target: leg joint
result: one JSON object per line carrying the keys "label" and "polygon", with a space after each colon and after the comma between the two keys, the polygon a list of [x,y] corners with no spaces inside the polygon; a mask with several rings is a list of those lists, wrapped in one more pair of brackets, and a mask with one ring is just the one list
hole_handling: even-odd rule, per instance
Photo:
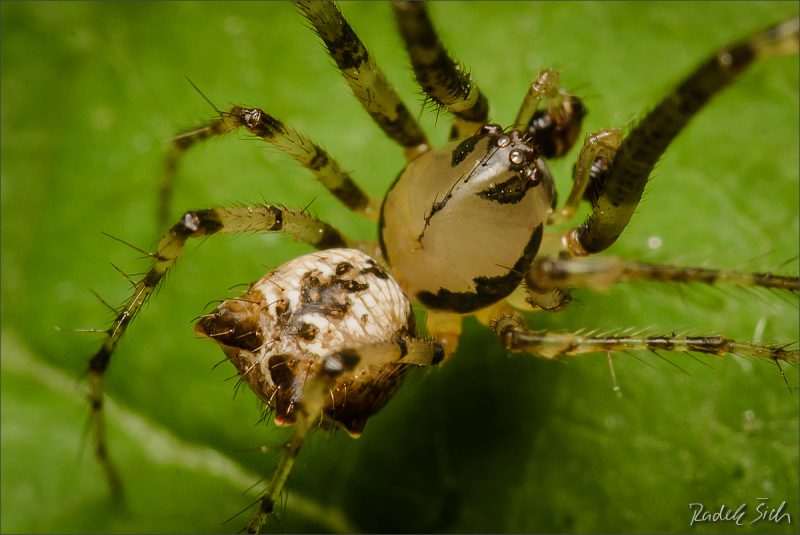
{"label": "leg joint", "polygon": [[173,227],[172,231],[179,236],[184,237],[212,234],[220,230],[224,226],[216,209],[204,209],[206,210],[187,211]]}

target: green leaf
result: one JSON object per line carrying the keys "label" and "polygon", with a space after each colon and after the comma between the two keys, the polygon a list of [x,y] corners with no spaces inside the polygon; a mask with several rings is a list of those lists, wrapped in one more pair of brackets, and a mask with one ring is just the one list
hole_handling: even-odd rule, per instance
{"label": "green leaf", "polygon": [[[103,328],[111,315],[90,290],[114,305],[127,298],[128,284],[108,263],[132,274],[147,269],[139,253],[101,235],[101,230],[146,249],[160,238],[154,212],[162,162],[170,136],[216,114],[185,80],[188,76],[220,109],[233,103],[259,106],[321,142],[373,195],[382,195],[403,165],[402,152],[381,134],[352,97],[320,43],[291,5],[274,3],[1,3],[2,289],[2,482],[0,530],[4,532],[236,532],[250,513],[222,523],[252,503],[278,456],[259,447],[280,445],[286,433],[260,421],[260,405],[244,390],[234,397],[233,369],[214,345],[194,338],[191,321],[213,300],[237,294],[237,287],[309,248],[281,236],[216,237],[190,247],[171,277],[133,324],[108,372],[110,447],[126,485],[125,506],[114,506],[83,434],[88,412],[81,375],[101,336],[68,332],[74,328]],[[505,353],[493,335],[469,319],[459,351],[442,369],[417,372],[357,440],[319,433],[305,446],[289,483],[290,495],[274,531],[797,532],[800,425],[796,366],[784,369],[791,392],[774,366],[760,361],[650,354],[614,355],[614,368],[623,396],[615,395],[605,354],[554,362]],[[508,125],[537,70],[553,66],[590,109],[585,131],[629,124],[695,65],[724,44],[793,13],[795,3],[536,3],[432,3],[431,12],[451,52],[467,66],[492,104],[493,120]],[[796,273],[798,250],[798,70],[795,56],[760,62],[702,112],[665,155],[630,226],[608,254],[649,261]],[[530,316],[535,328],[573,331],[635,329],[717,334],[781,344],[799,340],[797,297],[739,290],[635,284],[598,294],[583,292],[562,314]],[[289,158],[240,133],[193,148],[180,168],[173,212],[235,202],[274,201],[309,210],[354,237],[375,239],[375,226],[350,215]],[[394,28],[389,4],[344,3],[343,11],[437,144],[446,138],[450,119],[425,111]],[[775,508],[785,499],[792,523],[709,523],[690,526],[692,502],[715,510],[747,504],[747,522],[755,518],[759,497]],[[568,189],[574,152],[552,165],[563,200]]]}

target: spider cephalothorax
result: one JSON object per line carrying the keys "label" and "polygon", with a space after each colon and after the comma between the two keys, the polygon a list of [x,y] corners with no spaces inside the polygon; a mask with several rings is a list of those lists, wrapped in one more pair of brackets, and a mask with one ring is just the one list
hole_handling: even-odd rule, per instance
{"label": "spider cephalothorax", "polygon": [[[539,247],[547,217],[553,202],[553,178],[531,139],[514,130],[505,134],[498,125],[485,125],[474,136],[425,152],[410,162],[387,194],[381,214],[381,246],[395,276],[407,292],[429,308],[446,311],[464,313],[483,308],[508,296],[520,283]],[[471,258],[470,263],[459,262],[464,258]]]}
{"label": "spider cephalothorax", "polygon": [[[404,149],[407,162],[382,201],[368,196],[329,154],[303,134],[259,108],[235,106],[210,123],[176,137],[167,159],[161,212],[165,214],[174,172],[180,156],[194,143],[241,127],[284,151],[310,170],[341,203],[356,213],[378,221],[378,243],[356,242],[310,214],[271,203],[188,211],[161,237],[149,270],[137,283],[89,366],[98,455],[114,488],[121,483],[107,454],[103,431],[101,378],[125,329],[180,257],[188,239],[220,233],[281,232],[319,249],[270,271],[239,298],[228,300],[198,321],[196,331],[220,345],[243,379],[274,412],[276,423],[295,427],[248,531],[258,532],[274,507],[307,432],[320,422],[334,422],[356,436],[392,396],[409,367],[437,365],[456,351],[463,316],[472,314],[491,328],[506,349],[551,358],[582,353],[633,350],[693,351],[719,355],[742,354],[776,362],[798,362],[798,349],[714,336],[589,335],[531,330],[521,310],[558,310],[567,305],[573,287],[603,288],[617,282],[635,280],[717,283],[765,287],[797,293],[800,288],[798,277],[649,264],[613,258],[585,259],[613,244],[631,219],[651,172],[664,150],[702,106],[757,59],[798,51],[799,21],[794,17],[723,48],[694,70],[626,134],[613,128],[587,134],[574,167],[572,188],[562,207],[557,207],[553,178],[544,159],[562,157],[576,140],[586,111],[580,100],[558,85],[558,74],[545,68],[532,83],[509,129],[490,122],[488,100],[439,42],[423,2],[394,1],[394,10],[417,80],[432,102],[455,116],[449,143],[433,149],[421,128],[333,2],[296,1],[332,56],[359,101],[381,129]],[[584,199],[592,210],[582,223],[566,230],[548,231],[548,227],[570,221]],[[425,336],[417,331],[412,310],[414,300],[427,308]]]}

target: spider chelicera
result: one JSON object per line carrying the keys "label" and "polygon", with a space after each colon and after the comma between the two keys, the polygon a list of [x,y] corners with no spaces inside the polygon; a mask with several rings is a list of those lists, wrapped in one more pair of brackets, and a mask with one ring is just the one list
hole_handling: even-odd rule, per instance
{"label": "spider chelicera", "polygon": [[[573,187],[564,203],[558,205],[547,159],[562,157],[577,140],[586,111],[580,99],[559,86],[558,73],[546,69],[534,80],[510,128],[490,123],[487,98],[442,48],[422,3],[394,2],[395,12],[418,82],[430,100],[455,116],[449,143],[435,149],[334,4],[326,2],[298,2],[359,100],[383,131],[404,149],[408,162],[382,201],[365,194],[331,156],[305,136],[262,109],[234,106],[210,123],[177,136],[168,155],[162,201],[167,207],[176,165],[185,151],[197,142],[241,127],[288,153],[315,174],[322,184],[349,209],[379,222],[379,244],[357,243],[308,213],[270,204],[187,211],[159,242],[149,271],[136,283],[133,295],[120,309],[104,343],[89,363],[97,452],[113,488],[121,486],[105,446],[101,381],[115,348],[133,318],[179,258],[189,237],[253,231],[282,232],[320,250],[286,263],[253,284],[243,296],[225,302],[197,322],[197,332],[218,342],[245,382],[274,410],[277,424],[295,426],[282,459],[247,529],[257,533],[274,507],[308,431],[320,423],[334,425],[358,436],[366,423],[391,398],[409,367],[439,365],[456,351],[464,315],[473,315],[490,327],[507,349],[552,358],[582,353],[639,350],[739,354],[775,361],[798,362],[798,350],[712,336],[593,336],[531,330],[520,310],[558,311],[569,304],[572,287],[602,288],[620,281],[645,280],[760,286],[797,293],[800,282],[795,277],[649,264],[591,256],[611,246],[629,222],[653,168],[670,143],[704,104],[758,58],[797,52],[798,19],[788,20],[730,45],[711,56],[625,134],[614,128],[587,135],[575,166]],[[590,216],[567,231],[550,232],[546,227],[570,221],[583,199],[591,204]],[[426,335],[421,337],[415,325],[411,301],[427,308]]]}

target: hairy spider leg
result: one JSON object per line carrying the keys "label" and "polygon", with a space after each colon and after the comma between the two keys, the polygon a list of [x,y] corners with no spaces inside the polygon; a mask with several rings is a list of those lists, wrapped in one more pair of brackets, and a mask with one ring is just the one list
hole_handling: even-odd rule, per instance
{"label": "hairy spider leg", "polygon": [[115,348],[132,321],[173,266],[183,254],[186,241],[190,238],[202,237],[220,233],[267,232],[283,232],[318,249],[338,247],[350,247],[354,244],[333,227],[305,213],[288,209],[274,204],[260,205],[187,211],[162,237],[152,257],[151,267],[140,280],[135,283],[131,297],[118,310],[112,325],[108,328],[102,345],[89,361],[87,371],[90,387],[89,398],[95,433],[95,453],[106,474],[108,482],[114,494],[120,496],[122,483],[107,451],[103,405],[102,377],[108,367]]}
{"label": "hairy spider leg", "polygon": [[270,515],[274,514],[274,508],[279,499],[303,443],[312,429],[321,419],[326,401],[336,383],[346,380],[361,370],[368,367],[381,367],[390,364],[403,365],[433,366],[441,362],[444,354],[442,347],[432,341],[405,336],[389,342],[377,343],[340,351],[331,354],[324,358],[319,373],[313,375],[304,386],[303,393],[297,404],[295,421],[292,434],[283,447],[283,454],[269,484],[259,499],[258,508],[246,527],[247,533],[259,533]]}
{"label": "hairy spider leg", "polygon": [[525,276],[526,301],[531,305],[551,312],[563,309],[571,299],[570,291],[576,287],[604,290],[616,283],[635,281],[648,281],[664,283],[726,285],[738,287],[759,287],[800,293],[800,277],[777,275],[767,272],[747,272],[665,264],[658,264],[626,260],[616,257],[590,257],[560,258],[552,256],[538,256],[532,263]]}
{"label": "hairy spider leg", "polygon": [[303,134],[284,122],[258,108],[248,108],[233,105],[228,111],[220,112],[220,116],[204,125],[186,131],[174,137],[165,161],[165,168],[160,191],[158,211],[159,225],[165,225],[168,219],[178,163],[186,151],[197,143],[238,129],[243,127],[292,157],[299,163],[310,170],[324,187],[350,210],[376,220],[379,212],[380,202],[364,192],[327,152]]}
{"label": "hairy spider leg", "polygon": [[322,40],[358,101],[387,135],[405,149],[405,157],[410,160],[429,149],[429,143],[421,127],[412,116],[380,68],[335,4],[329,0],[320,1],[312,0],[296,0],[297,4]]}
{"label": "hairy spider leg", "polygon": [[[582,226],[571,230],[555,244],[551,235],[546,237],[538,260],[534,262],[525,277],[529,303],[545,310],[554,311],[562,309],[570,300],[568,287],[581,286],[601,288],[619,280],[642,279],[681,282],[723,283],[741,286],[759,286],[797,291],[797,279],[764,273],[749,273],[627,262],[617,259],[598,259],[592,262],[575,262],[543,256],[565,252],[575,255],[574,242],[570,240],[579,231],[595,223],[601,228],[618,222],[619,211],[602,212],[614,192],[633,193],[611,180],[616,176],[618,180],[627,180],[623,170],[612,176],[620,161],[617,156],[623,144],[645,143],[641,148],[651,157],[653,166],[661,153],[652,153],[636,130],[623,140],[620,129],[609,129],[596,132],[586,137],[575,167],[573,185],[566,203],[549,216],[548,225],[559,224],[572,218],[581,200],[585,198],[592,201],[594,211]],[[727,47],[699,68],[660,105],[644,119],[637,128],[657,120],[658,109],[672,106],[671,110],[688,109],[694,114],[712,96],[711,89],[718,91],[724,88],[723,82],[730,83],[735,73],[725,80],[710,70],[724,68],[724,55],[743,46],[735,44]],[[747,45],[758,49],[762,57],[792,52],[797,45],[797,20],[793,19],[761,32],[744,41]],[[691,116],[684,114],[676,129],[666,133],[672,136],[663,140],[662,152]],[[658,133],[656,125],[638,130],[652,136]],[[643,188],[652,166],[635,186]],[[675,107],[678,98],[690,101],[682,108]],[[631,209],[619,230],[620,233],[632,214]],[[711,75],[716,77],[710,82],[704,80]],[[741,65],[736,72],[741,72],[747,65]],[[623,202],[617,209],[627,210]],[[637,192],[636,203],[641,195],[640,188]],[[646,128],[656,129],[654,134]]]}
{"label": "hairy spider leg", "polygon": [[800,19],[795,17],[760,31],[743,40],[724,47],[697,68],[640,121],[622,141],[607,172],[599,174],[588,187],[593,211],[581,225],[566,232],[563,238],[565,252],[572,256],[584,256],[602,251],[614,243],[627,225],[641,198],[644,188],[655,165],[670,143],[711,98],[729,85],[756,60],[795,53],[800,46]]}
{"label": "hairy spider leg", "polygon": [[187,150],[197,143],[205,140],[231,131],[237,128],[235,119],[227,114],[220,114],[219,118],[180,133],[172,138],[171,145],[164,162],[164,169],[159,190],[157,210],[157,222],[159,229],[165,228],[170,218],[170,210],[175,186],[177,170],[180,161]]}
{"label": "hairy spider leg", "polygon": [[539,257],[534,260],[526,276],[526,287],[544,291],[557,288],[571,287],[584,287],[602,291],[615,283],[634,281],[645,281],[687,283],[699,283],[711,285],[722,284],[734,286],[753,286],[788,291],[796,293],[800,291],[800,277],[783,276],[770,273],[758,273],[650,263],[624,260],[617,257],[589,257],[569,258]]}
{"label": "hairy spider leg", "polygon": [[529,330],[522,316],[516,313],[502,314],[491,322],[491,327],[507,350],[517,352],[527,352],[539,357],[553,359],[581,354],[601,352],[642,351],[696,352],[718,356],[739,355],[774,361],[781,361],[796,364],[800,361],[800,351],[782,346],[766,346],[744,341],[739,341],[719,336],[682,336],[673,334],[656,336],[585,336],[580,334]]}
{"label": "hairy spider leg", "polygon": [[488,100],[475,83],[466,69],[451,57],[438,37],[424,2],[400,0],[395,0],[392,5],[400,33],[403,38],[418,84],[432,101],[455,116],[450,135],[451,140],[462,139],[473,135],[477,129],[489,122],[489,107]]}
{"label": "hairy spider leg", "polygon": [[[467,138],[482,126],[489,122],[489,108],[488,101],[465,68],[451,57],[438,37],[424,1],[394,0],[393,6],[399,29],[404,41],[418,83],[432,101],[456,116],[449,136],[451,140]],[[580,130],[581,123],[586,111],[579,99],[558,86],[559,74],[549,69],[544,69],[530,86],[514,124],[515,129],[530,132],[546,158],[562,157],[572,146]],[[545,107],[542,111],[537,108],[544,102]]]}

